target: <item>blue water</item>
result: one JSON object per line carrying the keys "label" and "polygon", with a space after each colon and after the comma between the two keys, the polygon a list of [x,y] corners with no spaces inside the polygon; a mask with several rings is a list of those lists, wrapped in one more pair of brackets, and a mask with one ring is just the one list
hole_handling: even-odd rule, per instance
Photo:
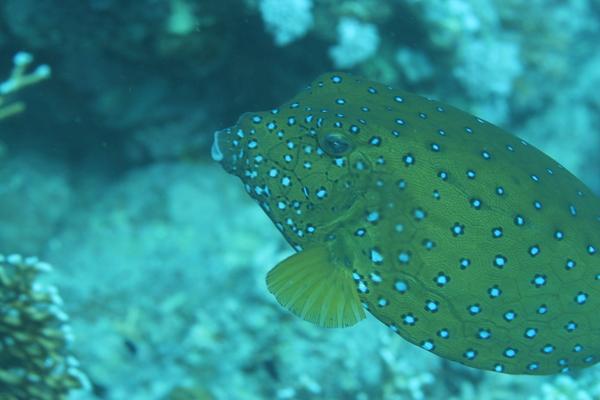
{"label": "blue water", "polygon": [[[426,1],[326,0],[141,0],[129,3],[110,0],[1,0],[0,5],[0,254],[34,256],[52,265],[54,271],[40,274],[39,285],[55,286],[63,301],[58,307],[67,314],[74,340],[60,347],[60,354],[77,359],[82,387],[64,395],[72,399],[180,400],[323,399],[600,399],[600,366],[569,375],[542,377],[510,376],[469,369],[443,360],[403,341],[371,317],[352,328],[328,330],[299,320],[280,307],[266,289],[264,274],[292,250],[235,178],[227,174],[210,157],[214,131],[233,125],[241,113],[277,107],[324,71],[343,70],[453,104],[506,128],[550,154],[600,194],[600,58],[596,47],[600,39],[600,2],[592,0],[571,1],[439,0]],[[15,396],[17,385],[46,387],[47,375],[21,382],[27,372],[10,363],[25,361],[0,354],[0,370],[19,377],[13,384],[0,380],[0,399],[60,398],[58,394]],[[30,328],[26,325],[0,326],[0,342]]]}

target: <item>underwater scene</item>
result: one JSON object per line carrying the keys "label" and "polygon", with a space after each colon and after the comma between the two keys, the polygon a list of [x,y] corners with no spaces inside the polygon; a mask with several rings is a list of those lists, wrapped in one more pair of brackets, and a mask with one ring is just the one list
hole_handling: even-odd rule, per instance
{"label": "underwater scene", "polygon": [[0,0],[0,400],[504,400],[600,400],[600,224],[600,0]]}

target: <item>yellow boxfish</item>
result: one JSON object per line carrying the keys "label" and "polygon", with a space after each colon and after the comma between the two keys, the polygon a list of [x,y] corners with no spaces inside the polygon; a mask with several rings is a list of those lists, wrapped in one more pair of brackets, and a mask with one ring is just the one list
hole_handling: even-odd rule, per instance
{"label": "yellow boxfish", "polygon": [[593,314],[600,309],[600,199],[564,167],[524,141],[479,118],[442,103],[343,73],[324,74],[289,102],[269,111],[243,114],[235,126],[216,132],[211,155],[229,172],[241,178],[247,192],[254,198],[297,252],[269,271],[266,284],[280,304],[301,318],[325,327],[353,326],[369,312],[406,340],[442,357],[473,367],[512,374],[553,374],[597,363],[600,352],[600,319]]}

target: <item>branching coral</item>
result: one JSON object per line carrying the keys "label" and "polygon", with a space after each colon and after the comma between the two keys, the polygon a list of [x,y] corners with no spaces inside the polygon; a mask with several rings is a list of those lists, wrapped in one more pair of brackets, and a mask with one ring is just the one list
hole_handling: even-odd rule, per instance
{"label": "branching coral", "polygon": [[7,79],[0,82],[0,120],[11,116],[21,112],[25,109],[25,104],[20,101],[9,102],[8,97],[12,94],[26,87],[46,79],[50,77],[51,73],[50,67],[46,64],[42,64],[36,67],[32,72],[26,71],[33,61],[33,56],[26,52],[18,52],[13,58],[13,68],[11,73]]}
{"label": "branching coral", "polygon": [[24,258],[18,255],[4,256],[0,255],[0,399],[24,399],[57,400],[66,399],[70,390],[87,387],[87,379],[78,367],[78,363],[69,350],[72,335],[67,324],[68,317],[61,309],[62,301],[55,287],[42,284],[38,280],[40,273],[50,270],[49,265],[41,262],[35,258]]}

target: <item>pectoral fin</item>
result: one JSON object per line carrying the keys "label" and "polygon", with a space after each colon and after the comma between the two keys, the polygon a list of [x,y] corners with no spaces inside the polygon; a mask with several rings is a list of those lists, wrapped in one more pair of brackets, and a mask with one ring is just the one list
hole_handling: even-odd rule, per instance
{"label": "pectoral fin", "polygon": [[345,327],[353,325],[365,318],[365,313],[360,301],[350,270],[339,262],[333,261],[326,246],[316,246],[295,254],[281,262],[269,272],[266,279],[269,291],[274,295],[280,304],[299,317],[323,327]]}

